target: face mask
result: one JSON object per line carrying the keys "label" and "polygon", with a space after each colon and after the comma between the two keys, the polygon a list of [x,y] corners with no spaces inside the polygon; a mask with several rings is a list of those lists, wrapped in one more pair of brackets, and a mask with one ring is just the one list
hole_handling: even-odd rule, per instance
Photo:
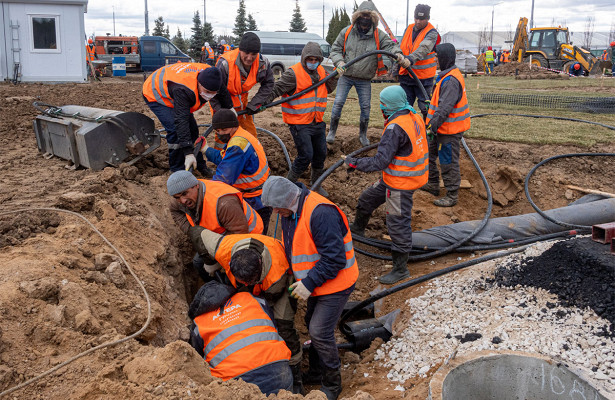
{"label": "face mask", "polygon": [[381,104],[380,103],[380,108],[382,112],[383,117],[386,121],[390,115],[387,115],[386,107]]}
{"label": "face mask", "polygon": [[230,141],[231,135],[229,134],[226,134],[222,135],[218,135],[219,140],[224,143],[228,143]]}
{"label": "face mask", "polygon": [[211,100],[217,93],[199,93],[200,97],[207,101]]}
{"label": "face mask", "polygon": [[309,70],[316,70],[320,63],[319,62],[313,63],[307,63],[306,61],[306,65]]}
{"label": "face mask", "polygon": [[371,19],[367,18],[360,18],[358,21],[358,27],[362,34],[363,32],[364,34],[368,32],[372,26],[372,22]]}

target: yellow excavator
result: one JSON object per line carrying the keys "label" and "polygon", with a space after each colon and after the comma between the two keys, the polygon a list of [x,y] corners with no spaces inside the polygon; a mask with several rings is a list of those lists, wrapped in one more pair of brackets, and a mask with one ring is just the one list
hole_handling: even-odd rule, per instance
{"label": "yellow excavator", "polygon": [[600,60],[594,56],[587,50],[570,43],[568,27],[546,27],[530,28],[528,37],[527,27],[528,19],[522,16],[518,24],[513,42],[513,46],[511,54],[511,61],[531,62],[533,65],[560,70],[567,72],[572,64],[579,62],[583,69],[584,75],[594,75],[600,73]]}

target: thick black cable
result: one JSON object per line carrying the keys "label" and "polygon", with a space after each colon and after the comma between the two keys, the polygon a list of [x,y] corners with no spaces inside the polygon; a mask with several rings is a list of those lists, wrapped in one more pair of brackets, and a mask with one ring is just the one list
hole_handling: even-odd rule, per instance
{"label": "thick black cable", "polygon": [[539,118],[560,120],[577,122],[591,124],[600,126],[608,129],[615,130],[615,126],[608,125],[592,121],[584,120],[573,118],[553,116],[540,115],[526,114],[504,113],[485,113],[483,114],[472,115],[471,118],[476,118],[488,116],[515,116],[535,118]]}
{"label": "thick black cable", "polygon": [[529,192],[529,182],[531,177],[538,168],[544,164],[553,160],[564,158],[598,156],[607,156],[614,157],[615,153],[574,153],[570,154],[566,154],[554,156],[546,159],[535,165],[526,176],[524,183],[524,189],[527,200],[537,213],[547,220],[553,223],[567,228],[576,229],[591,229],[591,226],[579,225],[567,223],[568,222],[559,221],[549,216],[540,209],[533,201]]}

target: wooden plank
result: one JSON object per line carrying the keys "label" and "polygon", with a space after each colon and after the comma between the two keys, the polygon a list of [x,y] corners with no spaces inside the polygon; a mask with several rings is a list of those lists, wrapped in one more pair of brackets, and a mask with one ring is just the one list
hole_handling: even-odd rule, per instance
{"label": "wooden plank", "polygon": [[615,193],[613,193],[605,192],[587,188],[584,188],[572,185],[566,185],[567,188],[585,193],[601,195],[603,196],[615,198]]}

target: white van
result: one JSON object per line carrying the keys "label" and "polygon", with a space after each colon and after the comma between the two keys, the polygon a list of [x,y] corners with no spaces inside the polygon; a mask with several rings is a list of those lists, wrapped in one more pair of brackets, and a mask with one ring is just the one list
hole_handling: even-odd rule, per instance
{"label": "white van", "polygon": [[276,79],[287,69],[292,66],[301,61],[301,53],[305,44],[311,41],[319,44],[322,50],[324,58],[322,65],[329,73],[334,70],[334,66],[329,57],[331,46],[317,34],[298,32],[291,32],[283,31],[281,32],[251,31],[258,36],[261,42],[261,52],[269,61]]}

